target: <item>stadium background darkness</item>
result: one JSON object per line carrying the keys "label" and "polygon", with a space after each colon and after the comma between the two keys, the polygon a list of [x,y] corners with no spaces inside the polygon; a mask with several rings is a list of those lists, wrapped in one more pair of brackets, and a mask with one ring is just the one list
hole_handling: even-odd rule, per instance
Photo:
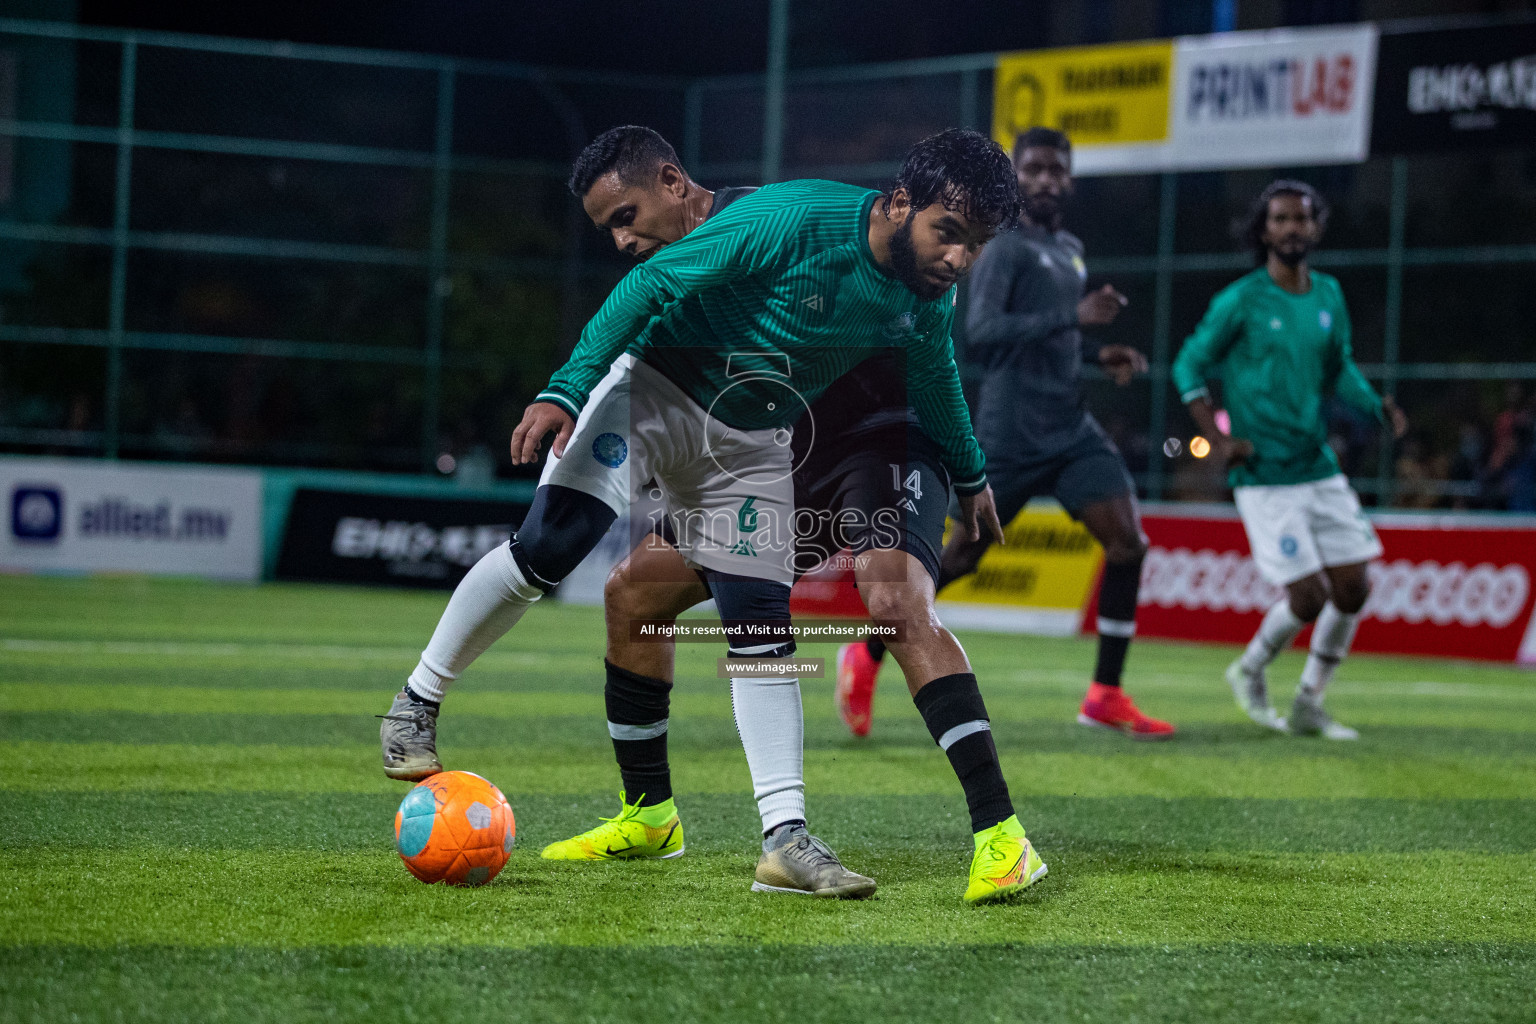
{"label": "stadium background darkness", "polygon": [[[450,173],[441,328],[443,360],[434,413],[419,365],[146,349],[125,349],[117,432],[108,427],[104,349],[0,341],[0,451],[92,455],[111,447],[121,457],[424,472],[444,453],[512,479],[504,448],[512,423],[627,264],[574,213],[557,168],[572,156],[569,127],[535,89],[497,90],[463,75],[454,101],[453,152],[471,159]],[[609,72],[692,77],[762,71],[769,4],[571,2],[555,8],[489,1],[333,3],[324,19],[296,0],[254,5],[13,0],[3,14],[99,26],[395,50]],[[793,69],[1241,29],[1401,18],[1531,14],[1531,2],[1312,0],[1084,0],[1035,6],[984,0],[957,12],[941,5],[863,0],[817,5],[793,0],[786,64]],[[428,326],[429,267],[166,249],[130,249],[124,317],[127,331],[418,350]],[[135,148],[129,229],[422,252],[433,232],[432,170]],[[262,75],[249,60],[183,53],[177,61],[141,61],[135,126],[432,152],[435,76],[295,63],[291,77]],[[1369,493],[1383,467],[1396,503],[1536,509],[1536,404],[1524,372],[1475,380],[1403,380],[1395,387],[1415,431],[1396,452],[1383,453],[1368,427],[1341,414],[1334,430],[1347,469]],[[1183,174],[1176,178],[1174,253],[1229,255],[1233,262],[1174,274],[1171,334],[1176,347],[1215,290],[1242,271],[1243,260],[1226,227],[1276,170],[1312,181],[1335,206],[1323,251],[1386,247],[1394,161],[1377,157],[1355,166]],[[988,116],[990,77],[897,80],[881,97],[869,86],[789,90],[782,176],[851,165],[879,171],[921,134],[953,123],[957,88],[969,87],[977,123]],[[1530,263],[1410,265],[1404,275],[1401,360],[1536,363]],[[1406,158],[1409,247],[1536,244],[1536,153],[1496,150]],[[1125,316],[1099,337],[1150,349],[1161,180],[1152,174],[1080,180],[1067,225],[1087,242],[1091,282],[1111,281],[1132,300]],[[0,324],[89,329],[106,327],[111,270],[108,246],[47,241],[9,242],[0,266]],[[53,188],[29,191],[24,174],[0,201],[0,220],[106,233],[113,227],[114,145],[14,139],[17,165],[61,171]],[[1155,458],[1163,440],[1148,435],[1153,383],[1143,378],[1122,394],[1091,381],[1088,399],[1124,449],[1140,483],[1172,498],[1219,495],[1211,466]],[[746,88],[703,111],[700,153],[683,155],[705,187],[759,182],[761,96]],[[678,91],[563,87],[588,137],[617,122],[646,122],[683,148],[687,111]],[[114,43],[76,43],[67,74],[76,125],[115,125],[121,61]],[[1357,358],[1368,364],[1382,359],[1387,272],[1379,265],[1337,267],[1355,321]],[[1167,434],[1189,436],[1183,412],[1170,400]]]}

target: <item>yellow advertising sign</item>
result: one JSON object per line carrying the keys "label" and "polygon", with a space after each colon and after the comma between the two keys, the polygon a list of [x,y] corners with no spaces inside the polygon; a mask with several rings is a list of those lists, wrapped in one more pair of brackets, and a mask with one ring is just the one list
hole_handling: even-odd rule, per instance
{"label": "yellow advertising sign", "polygon": [[1171,40],[1019,52],[1001,55],[996,65],[993,136],[1009,152],[1017,136],[1029,127],[1041,125],[1064,131],[1076,148],[1164,142],[1168,137],[1174,46]]}
{"label": "yellow advertising sign", "polygon": [[1005,529],[1006,545],[993,545],[982,558],[976,572],[947,586],[939,596],[947,602],[1020,606],[1076,612],[1081,612],[1098,572],[1103,550],[1083,526],[1073,520],[1060,508],[1025,508]]}

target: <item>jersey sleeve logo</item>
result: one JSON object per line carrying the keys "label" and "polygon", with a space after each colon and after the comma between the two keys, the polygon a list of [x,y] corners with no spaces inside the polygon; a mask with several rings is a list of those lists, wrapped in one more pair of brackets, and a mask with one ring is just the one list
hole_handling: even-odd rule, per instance
{"label": "jersey sleeve logo", "polygon": [[1320,310],[1318,314],[1318,320],[1320,328],[1325,331],[1330,330],[1332,325],[1333,319],[1331,313],[1327,310]]}

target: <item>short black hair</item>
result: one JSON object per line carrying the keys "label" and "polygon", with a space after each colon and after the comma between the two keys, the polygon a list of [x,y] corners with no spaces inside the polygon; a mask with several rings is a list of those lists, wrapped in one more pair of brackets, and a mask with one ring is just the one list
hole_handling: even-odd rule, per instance
{"label": "short black hair", "polygon": [[893,188],[906,190],[914,213],[938,202],[947,209],[961,212],[970,219],[998,229],[1010,227],[1017,220],[1020,199],[1015,172],[1006,154],[998,144],[984,134],[967,129],[948,129],[922,140],[908,152]]}
{"label": "short black hair", "polygon": [[1043,126],[1034,126],[1019,134],[1015,140],[1012,152],[1012,161],[1017,162],[1023,151],[1032,147],[1047,147],[1056,149],[1070,155],[1071,151],[1071,142],[1066,134],[1058,130]]}
{"label": "short black hair", "polygon": [[570,191],[579,199],[583,199],[596,180],[611,171],[617,171],[619,180],[626,185],[644,184],[664,162],[681,166],[676,150],[660,134],[649,128],[635,125],[613,127],[599,135],[584,148],[576,160],[568,184]]}
{"label": "short black hair", "polygon": [[1315,220],[1320,228],[1326,227],[1330,209],[1326,201],[1318,191],[1308,183],[1294,179],[1277,179],[1264,188],[1251,205],[1246,220],[1237,222],[1235,231],[1241,243],[1252,250],[1258,264],[1266,263],[1268,252],[1263,237],[1266,226],[1270,201],[1279,195],[1295,195],[1308,200]]}

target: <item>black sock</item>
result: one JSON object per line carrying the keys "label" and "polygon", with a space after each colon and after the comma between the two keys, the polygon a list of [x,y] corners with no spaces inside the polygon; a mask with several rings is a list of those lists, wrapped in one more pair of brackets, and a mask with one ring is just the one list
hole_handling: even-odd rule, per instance
{"label": "black sock", "polygon": [[1131,640],[1135,629],[1135,618],[1142,563],[1138,561],[1126,564],[1106,564],[1099,596],[1097,630],[1099,638],[1094,680],[1104,685],[1118,687]]}
{"label": "black sock", "polygon": [[964,790],[970,812],[973,832],[979,832],[1012,817],[1014,810],[1001,770],[984,703],[974,674],[960,673],[935,679],[917,691],[914,702],[935,740],[945,751]]}
{"label": "black sock", "polygon": [[404,688],[408,699],[411,703],[426,707],[434,711],[439,711],[441,702],[439,701],[432,701],[418,694],[408,685]]}
{"label": "black sock", "polygon": [[673,797],[667,755],[667,731],[671,683],[661,679],[640,675],[614,665],[605,659],[606,681],[604,692],[608,726],[620,772],[626,800],[648,806],[661,803]]}
{"label": "black sock", "polygon": [[884,642],[871,636],[865,639],[865,643],[867,651],[870,657],[878,663],[882,660],[886,652],[886,646]]}

